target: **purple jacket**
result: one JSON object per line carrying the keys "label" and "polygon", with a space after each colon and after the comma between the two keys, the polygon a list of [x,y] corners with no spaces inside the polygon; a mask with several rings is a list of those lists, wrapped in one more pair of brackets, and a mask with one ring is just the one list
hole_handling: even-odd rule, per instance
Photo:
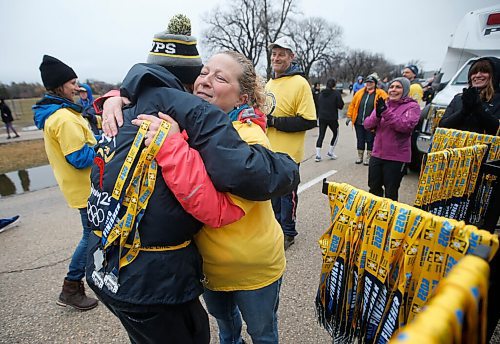
{"label": "purple jacket", "polygon": [[381,118],[377,118],[375,109],[371,114],[364,122],[364,127],[368,130],[375,130],[376,132],[373,148],[372,156],[382,159],[394,161],[407,162],[411,162],[411,139],[412,131],[419,121],[420,113],[420,108],[417,102],[408,96],[397,101],[387,100],[387,108],[382,114]]}

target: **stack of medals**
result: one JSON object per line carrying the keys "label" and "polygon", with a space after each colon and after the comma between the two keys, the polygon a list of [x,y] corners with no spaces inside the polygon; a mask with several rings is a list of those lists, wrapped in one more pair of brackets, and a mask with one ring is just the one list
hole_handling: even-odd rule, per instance
{"label": "stack of medals", "polygon": [[488,246],[490,261],[498,247],[498,236],[454,220],[439,217],[419,209],[387,199],[378,197],[348,185],[330,182],[328,186],[328,194],[331,211],[331,224],[319,241],[323,259],[320,281],[316,301],[318,319],[333,338],[335,343],[350,343],[356,340],[360,343],[387,343],[396,330],[411,320],[419,313],[438,283],[465,254],[473,253],[478,246]]}
{"label": "stack of medals", "polygon": [[481,144],[466,147],[449,149],[428,153],[420,173],[418,188],[414,205],[433,214],[459,220],[465,220],[466,214],[470,205],[470,198],[475,191],[481,164],[486,153],[487,149],[487,145]]}
{"label": "stack of medals", "polygon": [[485,135],[473,132],[463,131],[453,129],[437,128],[434,133],[432,138],[431,145],[429,149],[429,153],[437,152],[449,148],[460,148],[477,144],[490,144],[490,148],[488,158],[488,160],[500,160],[500,136]]}
{"label": "stack of medals", "polygon": [[466,343],[471,344],[486,343],[487,305],[489,266],[485,260],[476,256],[468,255],[460,260],[451,270],[449,274],[440,282],[433,295],[422,312],[418,314],[412,322],[400,329],[398,333],[389,343],[394,344],[401,344]]}

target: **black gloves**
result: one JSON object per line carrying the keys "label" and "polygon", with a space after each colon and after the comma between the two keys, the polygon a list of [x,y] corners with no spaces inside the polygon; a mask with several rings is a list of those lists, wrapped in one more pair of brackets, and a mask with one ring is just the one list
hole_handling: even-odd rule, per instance
{"label": "black gloves", "polygon": [[267,115],[267,127],[274,127],[274,116],[270,115]]}
{"label": "black gloves", "polygon": [[463,112],[466,114],[471,114],[476,111],[481,109],[481,101],[479,91],[476,87],[471,87],[467,88],[464,88],[463,91],[462,96]]}
{"label": "black gloves", "polygon": [[376,116],[379,118],[381,118],[382,114],[387,108],[386,104],[383,98],[378,98],[378,99],[376,103]]}

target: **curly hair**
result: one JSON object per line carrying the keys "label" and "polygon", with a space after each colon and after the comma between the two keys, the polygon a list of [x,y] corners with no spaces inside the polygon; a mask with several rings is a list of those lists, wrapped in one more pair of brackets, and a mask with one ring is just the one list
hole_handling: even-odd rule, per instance
{"label": "curly hair", "polygon": [[264,106],[266,99],[264,87],[264,79],[257,75],[254,67],[251,61],[241,53],[234,51],[224,51],[219,54],[224,54],[229,56],[235,60],[240,65],[242,72],[238,79],[240,86],[240,93],[244,94],[248,94],[249,98],[247,104],[253,107],[260,108]]}

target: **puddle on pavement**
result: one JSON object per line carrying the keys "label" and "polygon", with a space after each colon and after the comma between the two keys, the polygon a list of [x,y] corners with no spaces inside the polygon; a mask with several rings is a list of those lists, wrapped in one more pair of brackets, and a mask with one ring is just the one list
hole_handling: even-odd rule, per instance
{"label": "puddle on pavement", "polygon": [[0,197],[3,197],[17,194],[21,194],[25,192],[38,190],[54,186],[58,185],[57,184],[50,165],[43,166],[1,174],[0,175]]}

